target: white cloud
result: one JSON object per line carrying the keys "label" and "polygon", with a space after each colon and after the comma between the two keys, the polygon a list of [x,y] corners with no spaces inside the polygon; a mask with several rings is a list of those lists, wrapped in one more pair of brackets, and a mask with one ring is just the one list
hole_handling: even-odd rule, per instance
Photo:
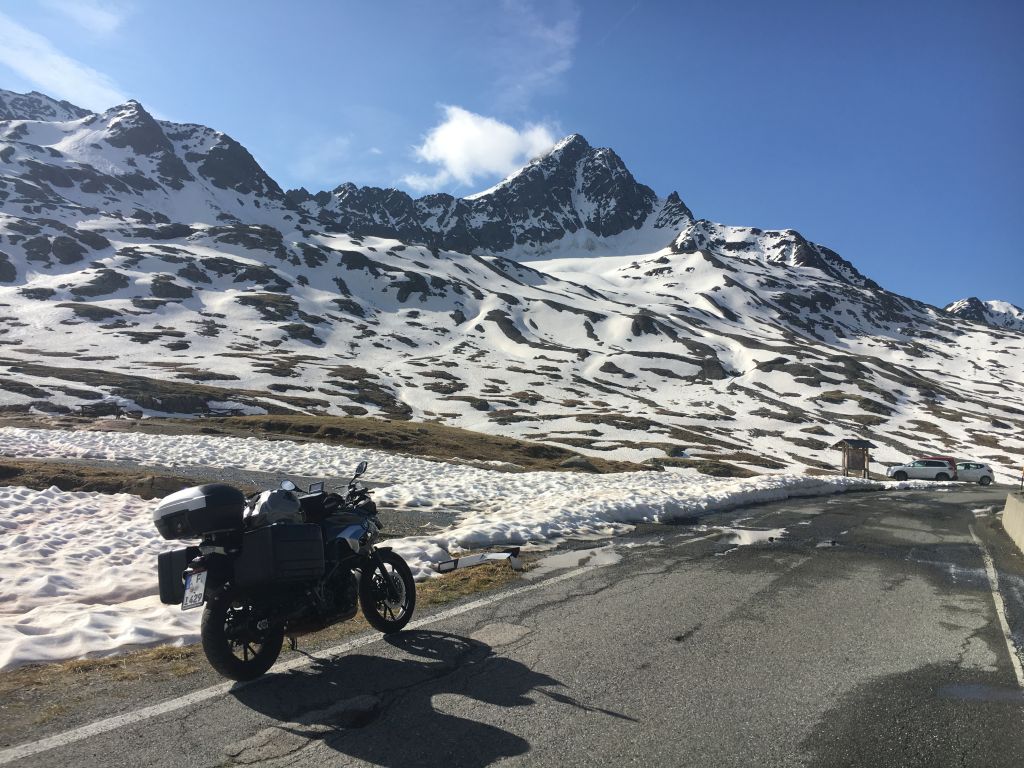
{"label": "white cloud", "polygon": [[505,176],[553,146],[556,140],[550,128],[546,125],[530,124],[518,129],[492,118],[476,114],[457,106],[445,106],[445,119],[429,131],[423,142],[415,151],[420,160],[438,167],[432,174],[409,174],[402,180],[416,191],[435,190],[453,181],[465,186],[472,186],[479,177],[492,178]]}
{"label": "white cloud", "polygon": [[31,82],[46,94],[54,97],[66,99],[79,106],[95,110],[103,110],[127,100],[126,96],[109,77],[61,53],[44,37],[24,27],[0,11],[0,62]]}
{"label": "white cloud", "polygon": [[99,36],[108,36],[115,32],[130,13],[130,7],[127,3],[108,0],[46,0],[45,4],[54,10],[64,15],[85,29]]}

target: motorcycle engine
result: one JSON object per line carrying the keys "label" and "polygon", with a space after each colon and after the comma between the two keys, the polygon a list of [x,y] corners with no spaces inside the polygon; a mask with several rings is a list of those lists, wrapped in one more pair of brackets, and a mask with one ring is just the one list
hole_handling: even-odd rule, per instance
{"label": "motorcycle engine", "polygon": [[334,582],[333,587],[335,608],[340,612],[345,612],[351,609],[355,604],[357,600],[357,582],[354,573],[350,571],[346,571],[336,575],[332,581]]}
{"label": "motorcycle engine", "polygon": [[356,604],[357,600],[358,586],[355,576],[349,569],[334,574],[327,583],[322,583],[317,591],[322,615],[329,616],[334,616],[350,612]]}

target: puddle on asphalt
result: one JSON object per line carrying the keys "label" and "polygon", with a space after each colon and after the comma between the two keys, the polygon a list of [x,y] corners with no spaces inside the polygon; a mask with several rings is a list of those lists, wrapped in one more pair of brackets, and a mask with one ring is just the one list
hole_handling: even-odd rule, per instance
{"label": "puddle on asphalt", "polygon": [[619,543],[618,546],[629,549],[650,546],[661,546],[664,542],[664,537],[655,537],[650,539],[626,541]]}
{"label": "puddle on asphalt", "polygon": [[561,552],[542,558],[532,565],[529,571],[522,575],[527,579],[535,579],[555,571],[586,566],[605,566],[615,564],[621,560],[622,556],[616,551],[614,546],[609,545],[604,547],[589,549],[572,550]]}
{"label": "puddle on asphalt", "polygon": [[741,528],[719,527],[718,529],[726,535],[722,541],[738,546],[746,546],[766,542],[771,542],[783,537],[787,532],[787,528],[759,529],[749,529]]}
{"label": "puddle on asphalt", "polygon": [[720,542],[733,546],[724,552],[716,552],[715,556],[724,556],[734,551],[739,547],[775,541],[783,537],[787,532],[787,528],[759,529],[751,529],[732,527],[716,527],[716,529],[724,534]]}

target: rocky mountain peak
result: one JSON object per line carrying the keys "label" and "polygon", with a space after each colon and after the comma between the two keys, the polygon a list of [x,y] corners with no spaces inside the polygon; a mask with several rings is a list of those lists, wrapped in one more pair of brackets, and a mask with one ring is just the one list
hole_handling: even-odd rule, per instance
{"label": "rocky mountain peak", "polygon": [[219,133],[215,144],[207,152],[199,167],[200,174],[221,189],[232,189],[243,194],[252,194],[278,202],[285,202],[285,196],[279,185],[264,170],[244,146],[226,134]]}
{"label": "rocky mountain peak", "polygon": [[830,249],[809,241],[795,230],[764,230],[754,227],[735,227],[701,219],[690,222],[673,242],[672,249],[675,253],[703,252],[726,258],[740,258],[760,260],[768,263],[794,267],[809,267],[817,269],[830,277],[851,285],[873,289],[881,289],[876,283],[863,275],[849,262]]}
{"label": "rocky mountain peak", "polygon": [[1024,331],[1024,309],[1008,302],[993,300],[983,301],[976,297],[969,297],[951,303],[943,308],[944,312],[962,319],[1011,330]]}
{"label": "rocky mountain peak", "polygon": [[128,148],[140,155],[155,155],[159,153],[174,153],[174,148],[159,124],[139,102],[131,100],[103,112],[101,119],[107,123],[107,135],[105,139],[111,145],[120,148]]}
{"label": "rocky mountain peak", "polygon": [[56,100],[44,94],[34,91],[23,94],[0,89],[0,120],[19,120],[64,121],[79,119],[88,116],[90,112],[63,100]]}
{"label": "rocky mountain peak", "polygon": [[536,160],[552,159],[558,162],[575,163],[594,149],[581,134],[573,133],[565,137],[555,144],[546,154]]}
{"label": "rocky mountain peak", "polygon": [[291,190],[287,199],[330,229],[360,235],[388,237],[466,253],[512,254],[519,257],[548,252],[569,239],[579,248],[592,249],[611,238],[626,234],[643,235],[657,247],[666,246],[681,226],[693,217],[676,193],[661,201],[650,187],[638,183],[619,156],[609,148],[593,148],[581,134],[569,134],[548,151],[491,188],[461,199],[441,192],[414,199],[402,190],[341,184],[329,193],[310,194],[307,190]]}

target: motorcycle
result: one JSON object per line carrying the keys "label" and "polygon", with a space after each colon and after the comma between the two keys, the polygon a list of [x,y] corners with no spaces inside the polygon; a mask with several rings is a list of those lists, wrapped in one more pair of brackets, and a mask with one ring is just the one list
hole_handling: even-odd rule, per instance
{"label": "motorcycle", "polygon": [[211,666],[225,677],[238,681],[254,679],[268,671],[278,658],[286,636],[295,648],[295,638],[354,617],[359,606],[370,625],[387,635],[399,631],[411,620],[416,598],[415,583],[407,563],[388,547],[376,546],[383,528],[369,490],[356,481],[366,472],[366,461],[359,463],[344,495],[327,490],[323,481],[312,485],[302,494],[291,481],[283,481],[280,488],[246,497],[240,490],[225,484],[210,484],[188,488],[164,498],[154,510],[154,523],[165,540],[200,539],[199,543],[158,555],[160,599],[165,604],[180,604],[184,611],[204,606],[201,627],[202,648]]}

